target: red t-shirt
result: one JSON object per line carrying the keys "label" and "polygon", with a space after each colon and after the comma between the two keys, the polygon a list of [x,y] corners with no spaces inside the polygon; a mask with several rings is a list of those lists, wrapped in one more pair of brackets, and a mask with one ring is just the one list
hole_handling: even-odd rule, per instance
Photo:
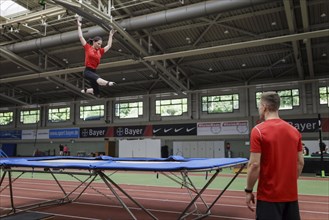
{"label": "red t-shirt", "polygon": [[255,126],[251,132],[251,144],[250,151],[254,153],[261,153],[260,172],[257,193],[257,199],[260,200],[270,202],[286,202],[295,201],[298,199],[297,184],[297,168],[298,152],[303,150],[302,149],[301,135],[298,130],[283,120],[281,119],[271,119]]}
{"label": "red t-shirt", "polygon": [[104,53],[104,48],[97,49],[97,50],[90,45],[91,44],[86,43],[84,46],[85,52],[85,66],[94,69],[96,69],[100,62],[100,60]]}

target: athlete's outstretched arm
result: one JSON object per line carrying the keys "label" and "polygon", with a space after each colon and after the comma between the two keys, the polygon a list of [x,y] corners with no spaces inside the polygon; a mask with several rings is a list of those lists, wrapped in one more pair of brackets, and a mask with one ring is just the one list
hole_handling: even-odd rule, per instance
{"label": "athlete's outstretched arm", "polygon": [[81,26],[82,25],[80,20],[79,19],[78,17],[77,21],[78,29],[78,33],[80,41],[83,46],[85,46],[87,42],[86,42],[85,38],[84,38],[82,33]]}
{"label": "athlete's outstretched arm", "polygon": [[104,47],[104,53],[108,51],[112,46],[113,36],[116,31],[117,33],[117,30],[112,29],[109,34],[109,37],[107,45]]}

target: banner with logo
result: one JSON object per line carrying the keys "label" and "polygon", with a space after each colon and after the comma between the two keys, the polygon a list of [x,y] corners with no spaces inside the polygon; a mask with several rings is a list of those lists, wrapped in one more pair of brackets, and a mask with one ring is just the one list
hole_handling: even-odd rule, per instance
{"label": "banner with logo", "polygon": [[0,130],[0,139],[13,139],[18,140],[16,139],[21,139],[22,131],[20,130]]}
{"label": "banner with logo", "polygon": [[285,119],[285,121],[286,121],[293,126],[300,132],[302,133],[309,132],[318,132],[318,127],[319,129],[318,123],[318,119],[316,118],[309,118],[305,119]]}
{"label": "banner with logo", "polygon": [[195,123],[192,123],[188,124],[175,124],[157,125],[153,125],[153,136],[182,136],[193,135],[197,135],[197,124]]}
{"label": "banner with logo", "polygon": [[107,131],[105,136],[108,137],[143,137],[152,136],[152,125],[142,125],[140,126],[122,126],[110,127]]}
{"label": "banner with logo", "polygon": [[197,123],[197,135],[242,135],[249,134],[249,125],[248,121],[226,121],[222,122],[207,122]]}
{"label": "banner with logo", "polygon": [[49,132],[49,138],[51,139],[68,138],[79,138],[80,129],[78,128],[65,128],[63,129],[50,129]]}
{"label": "banner with logo", "polygon": [[49,139],[49,129],[39,129],[37,130],[22,130],[22,139],[28,140],[35,139]]}
{"label": "banner with logo", "polygon": [[108,127],[88,127],[86,128],[80,128],[80,138],[92,138],[101,137],[105,137],[105,135],[107,131]]}

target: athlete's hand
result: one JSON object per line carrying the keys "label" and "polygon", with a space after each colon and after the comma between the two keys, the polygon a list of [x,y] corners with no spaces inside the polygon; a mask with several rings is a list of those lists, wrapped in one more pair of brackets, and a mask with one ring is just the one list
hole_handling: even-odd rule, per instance
{"label": "athlete's hand", "polygon": [[116,34],[117,30],[111,29],[110,34],[111,35],[113,36],[114,34],[115,32]]}
{"label": "athlete's hand", "polygon": [[253,193],[246,193],[246,203],[248,208],[253,212],[254,212],[254,207],[253,209],[252,204],[255,204],[255,198]]}

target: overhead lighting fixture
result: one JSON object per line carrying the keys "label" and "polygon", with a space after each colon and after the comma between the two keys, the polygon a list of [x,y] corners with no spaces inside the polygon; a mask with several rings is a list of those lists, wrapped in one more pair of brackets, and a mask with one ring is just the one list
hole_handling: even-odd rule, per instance
{"label": "overhead lighting fixture", "polygon": [[280,61],[284,63],[287,61],[284,59],[284,58]]}
{"label": "overhead lighting fixture", "polygon": [[274,20],[271,24],[272,26],[276,26],[277,24]]}
{"label": "overhead lighting fixture", "polygon": [[186,40],[189,45],[191,42],[191,41],[190,37],[186,37]]}
{"label": "overhead lighting fixture", "polygon": [[212,71],[213,70],[212,67],[208,67],[210,68],[207,70]]}
{"label": "overhead lighting fixture", "polygon": [[319,16],[322,18],[326,17],[326,13],[323,13]]}
{"label": "overhead lighting fixture", "polygon": [[323,54],[320,56],[325,57],[328,55],[326,53],[321,53]]}
{"label": "overhead lighting fixture", "polygon": [[124,81],[127,79],[124,77],[121,79]]}
{"label": "overhead lighting fixture", "polygon": [[122,52],[122,49],[118,49],[118,52]]}
{"label": "overhead lighting fixture", "polygon": [[224,34],[228,34],[229,32],[230,31],[226,30],[225,29]]}
{"label": "overhead lighting fixture", "polygon": [[243,62],[242,67],[246,67],[246,64],[244,63]]}

